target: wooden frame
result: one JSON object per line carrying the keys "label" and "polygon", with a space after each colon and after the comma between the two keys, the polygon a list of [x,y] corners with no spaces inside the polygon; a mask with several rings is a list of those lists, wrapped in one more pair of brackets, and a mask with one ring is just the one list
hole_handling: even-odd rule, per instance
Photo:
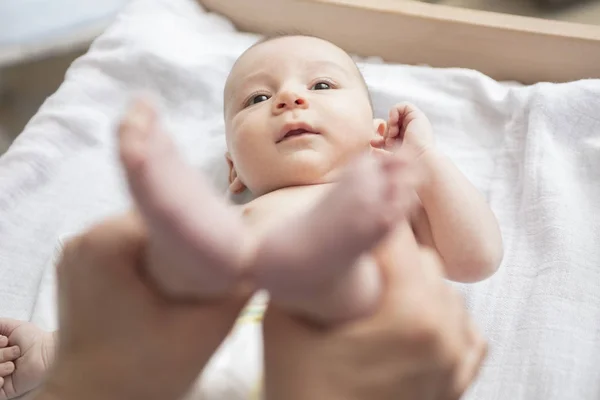
{"label": "wooden frame", "polygon": [[377,55],[389,62],[412,64],[425,64],[436,67],[458,67],[475,69],[497,80],[512,80],[528,84],[545,81],[562,82],[588,78],[600,78],[600,27],[456,8],[407,0],[198,0],[207,9],[227,16],[241,30],[265,34],[271,34],[285,31],[309,33],[331,41],[348,51],[362,56]]}

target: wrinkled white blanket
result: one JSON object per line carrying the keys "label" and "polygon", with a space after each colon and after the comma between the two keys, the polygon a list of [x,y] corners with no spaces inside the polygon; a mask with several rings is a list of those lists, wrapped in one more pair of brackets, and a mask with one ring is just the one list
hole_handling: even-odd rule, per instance
{"label": "wrinkled white blanket", "polygon": [[[491,355],[468,399],[554,400],[598,400],[600,389],[600,82],[591,80],[559,85],[541,84],[530,87],[500,84],[474,71],[360,63],[372,91],[378,116],[385,116],[390,105],[406,99],[421,107],[433,121],[439,145],[486,195],[500,221],[507,251],[501,271],[489,281],[462,288],[470,309],[491,342]],[[163,122],[190,161],[210,172],[218,184],[225,184],[223,155],[224,147],[221,92],[227,74],[236,57],[257,38],[236,32],[225,19],[206,13],[190,0],[138,0],[133,2],[85,56],[72,65],[59,91],[46,102],[7,154],[0,159],[0,316],[34,320],[49,328],[55,326],[51,267],[44,273],[60,236],[75,233],[99,219],[126,209],[129,203],[114,149],[114,125],[132,93],[149,89],[161,99]],[[222,363],[236,364],[235,357],[223,357]]]}

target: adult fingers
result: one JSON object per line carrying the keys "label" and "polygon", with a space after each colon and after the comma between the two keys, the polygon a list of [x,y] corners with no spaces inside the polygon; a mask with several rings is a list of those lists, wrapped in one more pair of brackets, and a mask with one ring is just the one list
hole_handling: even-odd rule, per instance
{"label": "adult fingers", "polygon": [[453,381],[453,385],[449,393],[450,395],[449,400],[458,400],[471,385],[476,378],[487,355],[488,351],[488,346],[486,342],[479,332],[472,320],[470,318],[467,323],[468,329],[468,340],[464,355],[455,372]]}
{"label": "adult fingers", "polygon": [[0,349],[0,363],[4,363],[9,361],[13,361],[17,359],[21,355],[19,346],[10,346],[12,347],[8,347]]}
{"label": "adult fingers", "polygon": [[15,369],[15,364],[12,362],[2,362],[4,363],[0,363],[0,377],[5,377],[13,373]]}
{"label": "adult fingers", "polygon": [[[111,268],[127,266],[132,266],[130,273],[134,273],[135,262],[125,262],[139,258],[141,252],[144,248],[146,237],[145,228],[139,215],[135,211],[130,211],[125,215],[105,220],[84,233],[71,239],[65,246],[61,260],[58,265],[59,276],[73,269],[79,269],[100,266],[104,268]],[[71,272],[77,274],[77,271]]]}
{"label": "adult fingers", "polygon": [[4,347],[4,346],[8,345],[8,338],[14,330],[19,326],[23,324],[23,321],[7,318],[0,318],[0,347]]}

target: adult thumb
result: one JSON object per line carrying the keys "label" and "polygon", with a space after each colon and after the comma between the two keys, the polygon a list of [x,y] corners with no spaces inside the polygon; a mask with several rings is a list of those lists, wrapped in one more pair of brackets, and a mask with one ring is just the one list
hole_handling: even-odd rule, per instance
{"label": "adult thumb", "polygon": [[0,335],[2,336],[6,336],[6,337],[10,336],[15,329],[19,326],[23,324],[23,321],[16,320],[14,319],[4,318],[0,318]]}

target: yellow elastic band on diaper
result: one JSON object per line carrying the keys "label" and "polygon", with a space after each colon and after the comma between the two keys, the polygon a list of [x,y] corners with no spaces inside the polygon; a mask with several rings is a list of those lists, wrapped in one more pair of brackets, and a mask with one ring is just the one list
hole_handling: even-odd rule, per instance
{"label": "yellow elastic band on diaper", "polygon": [[255,386],[250,395],[250,400],[262,400],[263,396],[263,378],[261,375],[261,377],[257,382]]}

